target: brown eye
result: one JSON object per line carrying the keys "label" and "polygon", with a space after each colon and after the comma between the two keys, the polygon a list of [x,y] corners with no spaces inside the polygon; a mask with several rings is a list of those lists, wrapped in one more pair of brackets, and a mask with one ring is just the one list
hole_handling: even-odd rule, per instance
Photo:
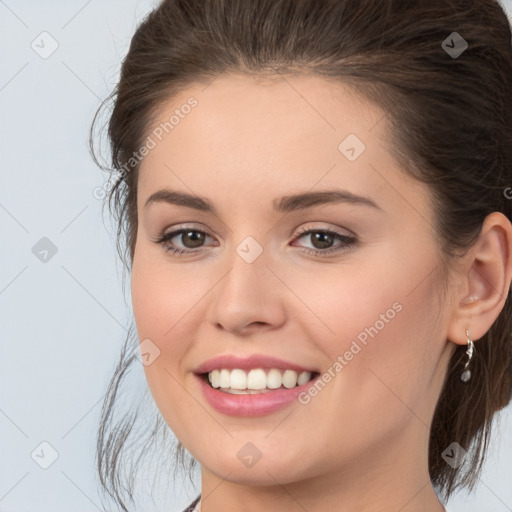
{"label": "brown eye", "polygon": [[318,249],[326,249],[331,247],[335,240],[335,235],[325,232],[314,232],[310,234],[310,235],[313,246]]}
{"label": "brown eye", "polygon": [[[200,252],[195,249],[200,249],[209,235],[205,232],[197,229],[187,228],[182,228],[164,234],[154,241],[154,242],[162,245],[166,251],[179,255],[187,253],[193,253]],[[180,247],[181,244],[184,248]],[[177,239],[174,242],[173,239]]]}
{"label": "brown eye", "polygon": [[[348,249],[356,245],[357,240],[356,237],[342,234],[334,231],[321,229],[304,229],[298,234],[297,239],[303,238],[310,241],[312,248],[304,247],[304,251],[307,253],[319,255],[327,254]],[[336,245],[334,245],[335,241],[340,242]]]}
{"label": "brown eye", "polygon": [[181,234],[181,240],[184,245],[188,248],[196,248],[201,246],[205,239],[206,235],[202,232],[194,230],[183,230],[177,235]]}

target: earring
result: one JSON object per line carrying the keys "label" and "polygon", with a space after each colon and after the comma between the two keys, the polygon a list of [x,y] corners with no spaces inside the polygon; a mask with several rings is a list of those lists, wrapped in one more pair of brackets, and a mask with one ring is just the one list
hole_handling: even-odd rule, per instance
{"label": "earring", "polygon": [[467,340],[467,349],[466,354],[468,357],[468,359],[465,364],[463,373],[462,373],[460,378],[463,382],[467,382],[470,380],[471,376],[471,372],[468,368],[472,358],[474,350],[474,346],[473,342],[470,338],[469,330],[466,330]]}

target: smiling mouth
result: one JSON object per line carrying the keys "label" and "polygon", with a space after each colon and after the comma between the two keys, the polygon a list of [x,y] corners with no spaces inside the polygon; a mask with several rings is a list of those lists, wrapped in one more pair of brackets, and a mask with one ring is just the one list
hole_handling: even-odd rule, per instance
{"label": "smiling mouth", "polygon": [[268,368],[270,369],[257,368],[247,371],[240,369],[232,369],[220,368],[199,375],[210,387],[226,393],[235,394],[258,394],[271,392],[280,389],[292,389],[306,384],[318,376],[319,372],[309,371],[298,372],[294,370],[285,370],[277,368]]}

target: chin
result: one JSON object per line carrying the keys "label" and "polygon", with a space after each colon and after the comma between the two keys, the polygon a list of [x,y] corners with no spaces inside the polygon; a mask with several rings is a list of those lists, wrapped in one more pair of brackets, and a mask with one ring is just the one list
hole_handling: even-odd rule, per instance
{"label": "chin", "polygon": [[250,460],[247,465],[242,462],[244,458],[243,452],[239,459],[236,453],[232,456],[227,455],[224,451],[222,454],[214,453],[207,457],[201,457],[201,459],[197,459],[202,467],[219,478],[241,485],[260,486],[275,486],[277,481],[280,484],[286,484],[302,480],[308,478],[307,472],[307,468],[301,468],[297,465],[300,461],[304,462],[302,457],[293,461],[282,458],[277,458],[275,454],[271,456],[266,456],[262,454],[260,459],[254,462],[250,466]]}

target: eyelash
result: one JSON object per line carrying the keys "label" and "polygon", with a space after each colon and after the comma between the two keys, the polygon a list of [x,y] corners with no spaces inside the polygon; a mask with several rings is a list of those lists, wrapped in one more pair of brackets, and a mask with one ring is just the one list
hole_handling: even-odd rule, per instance
{"label": "eyelash", "polygon": [[[356,237],[347,235],[343,235],[334,231],[327,229],[311,229],[303,228],[297,233],[296,238],[300,238],[307,234],[320,233],[333,236],[343,244],[336,247],[323,250],[318,249],[302,248],[303,252],[310,254],[321,256],[328,254],[335,253],[352,248],[356,245],[357,241]],[[209,236],[205,231],[191,227],[184,227],[179,229],[160,235],[154,242],[162,245],[165,251],[179,257],[185,254],[189,254],[202,252],[201,250],[183,249],[177,248],[167,242],[171,239],[181,234],[189,232],[199,233],[205,236]]]}

